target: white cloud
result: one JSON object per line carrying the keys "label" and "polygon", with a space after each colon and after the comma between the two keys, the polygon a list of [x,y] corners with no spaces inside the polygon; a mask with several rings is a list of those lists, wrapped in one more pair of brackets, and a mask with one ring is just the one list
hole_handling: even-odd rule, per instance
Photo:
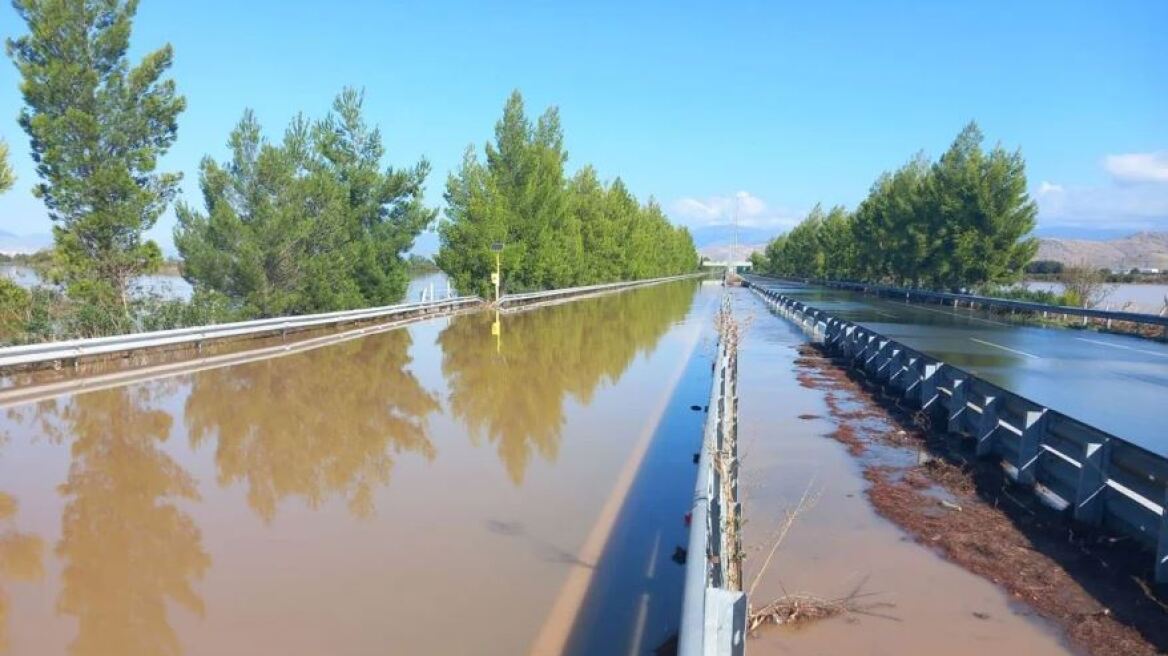
{"label": "white cloud", "polygon": [[1127,229],[1136,230],[1168,230],[1168,185],[1112,185],[1096,187],[1069,187],[1043,182],[1035,192],[1034,197],[1039,206],[1039,223],[1044,226],[1066,226]]}
{"label": "white cloud", "polygon": [[1103,163],[1104,167],[1118,183],[1140,183],[1145,182],[1168,183],[1168,151],[1157,152],[1120,154],[1106,156]]}
{"label": "white cloud", "polygon": [[1065,191],[1064,186],[1044,181],[1040,185],[1036,193],[1037,196],[1042,197],[1050,194],[1061,193]]}
{"label": "white cloud", "polygon": [[1043,180],[1033,194],[1039,206],[1039,223],[1044,226],[1064,226],[1142,230],[1168,230],[1168,151],[1109,155],[1103,159],[1102,166],[1112,177],[1112,183],[1095,186],[1065,186]]}
{"label": "white cloud", "polygon": [[749,227],[790,227],[796,224],[801,217],[799,213],[779,208],[771,209],[765,201],[747,191],[739,191],[730,195],[711,196],[705,198],[683,197],[670,204],[671,213],[683,223],[692,226],[723,225],[731,224],[734,220],[736,211],[739,225]]}

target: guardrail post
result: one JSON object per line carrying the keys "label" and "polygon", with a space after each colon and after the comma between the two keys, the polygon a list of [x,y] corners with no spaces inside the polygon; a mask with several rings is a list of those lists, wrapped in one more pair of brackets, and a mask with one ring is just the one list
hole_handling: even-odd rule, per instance
{"label": "guardrail post", "polygon": [[877,376],[882,365],[882,361],[885,357],[884,352],[887,346],[890,342],[888,340],[875,337],[872,342],[874,346],[872,353],[865,363],[865,370]]}
{"label": "guardrail post", "polygon": [[901,369],[901,356],[904,350],[892,344],[888,349],[883,359],[884,363],[877,370],[876,379],[884,381],[895,390]]}
{"label": "guardrail post", "polygon": [[1093,526],[1099,526],[1102,522],[1104,507],[1104,496],[1110,460],[1110,441],[1092,442],[1086,444],[1080,468],[1080,475],[1077,485],[1073,516],[1075,520]]}
{"label": "guardrail post", "polygon": [[[920,368],[921,372],[920,376],[919,401],[921,410],[927,410],[931,407],[938,397],[936,382],[936,375],[940,368],[940,363],[925,363]],[[918,359],[919,362],[923,362],[923,359]]]}
{"label": "guardrail post", "polygon": [[977,430],[976,455],[980,457],[992,453],[995,443],[999,420],[998,415],[998,408],[999,398],[994,396],[987,396],[983,405],[981,417]]}
{"label": "guardrail post", "polygon": [[948,413],[947,429],[949,433],[959,433],[963,432],[964,424],[964,417],[967,409],[966,400],[966,379],[962,378],[954,378],[952,385]]}
{"label": "guardrail post", "polygon": [[1048,419],[1047,408],[1036,411],[1026,411],[1020,438],[1019,445],[1017,468],[1018,472],[1018,483],[1030,486],[1036,482],[1036,472],[1041,442],[1045,435]]}
{"label": "guardrail post", "polygon": [[[705,625],[703,633],[703,655],[732,656],[743,656],[745,652],[745,633],[740,627],[745,627],[746,621],[747,602],[745,593],[718,588],[707,588],[705,595]],[[728,644],[730,648],[728,652],[725,648]]]}

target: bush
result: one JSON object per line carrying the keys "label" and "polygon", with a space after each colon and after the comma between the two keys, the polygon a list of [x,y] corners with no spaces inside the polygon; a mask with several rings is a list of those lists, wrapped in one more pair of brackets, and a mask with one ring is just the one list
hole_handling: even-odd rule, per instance
{"label": "bush", "polygon": [[199,290],[189,300],[165,298],[154,292],[137,301],[135,322],[141,331],[163,330],[203,325],[217,324],[244,319],[240,312],[232,308],[230,301],[226,295],[212,290]]}
{"label": "bush", "polygon": [[1015,287],[994,287],[984,288],[978,294],[989,297],[1015,300],[1052,305],[1072,305],[1067,295],[1045,290],[1040,290],[1014,286]]}

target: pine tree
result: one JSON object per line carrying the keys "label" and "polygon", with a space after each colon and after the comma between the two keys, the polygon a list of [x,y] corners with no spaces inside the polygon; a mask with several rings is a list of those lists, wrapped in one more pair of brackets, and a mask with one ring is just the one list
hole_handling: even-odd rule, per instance
{"label": "pine tree", "polygon": [[512,292],[647,277],[692,270],[698,261],[689,232],[674,230],[655,202],[642,207],[618,179],[606,188],[591,167],[585,167],[569,180],[563,172],[567,159],[558,112],[554,107],[544,112],[533,126],[526,116],[521,95],[515,91],[506,103],[502,117],[496,125],[494,141],[485,145],[485,159],[480,161],[473,147],[467,149],[460,169],[448,178],[446,191],[447,209],[439,228],[442,246],[435,260],[460,291],[487,296],[493,292],[489,280],[496,264],[492,244],[502,244],[503,288]]}
{"label": "pine tree", "polygon": [[818,204],[797,227],[769,242],[761,262],[767,272],[786,276],[844,278],[853,277],[862,281],[957,289],[1016,281],[1036,252],[1036,241],[1030,236],[1035,224],[1036,206],[1028,196],[1024,160],[1019,152],[1010,153],[998,146],[987,154],[982,149],[983,135],[975,123],[968,124],[939,161],[931,163],[920,153],[895,172],[882,174],[853,214],[837,207],[825,215]]}
{"label": "pine tree", "polygon": [[8,159],[9,151],[7,143],[0,139],[0,195],[12,188],[15,183],[15,175],[9,163]]}
{"label": "pine tree", "polygon": [[158,245],[144,237],[175,195],[181,174],[155,172],[159,157],[166,153],[177,134],[177,118],[186,105],[173,80],[164,78],[174,59],[169,44],[145,55],[138,64],[131,66],[127,54],[137,0],[14,0],[14,7],[28,28],[28,34],[7,41],[7,50],[22,78],[21,89],[25,104],[18,121],[29,137],[40,180],[33,192],[45,202],[54,225],[55,251],[59,272],[71,296],[87,304],[122,306],[123,324],[109,329],[124,329],[128,314],[128,286],[133,277],[155,270],[162,259]]}
{"label": "pine tree", "polygon": [[409,169],[380,168],[384,153],[379,130],[363,122],[361,93],[347,88],[335,100],[332,112],[315,124],[300,116],[293,120],[279,146],[267,142],[253,113],[248,110],[230,136],[231,160],[221,165],[205,157],[199,171],[206,213],[180,202],[174,241],[184,259],[183,273],[196,289],[225,294],[245,315],[262,316],[344,309],[394,303],[403,297],[408,279],[403,255],[412,247],[414,239],[434,219],[436,212],[422,205],[422,187],[430,166],[424,159]]}

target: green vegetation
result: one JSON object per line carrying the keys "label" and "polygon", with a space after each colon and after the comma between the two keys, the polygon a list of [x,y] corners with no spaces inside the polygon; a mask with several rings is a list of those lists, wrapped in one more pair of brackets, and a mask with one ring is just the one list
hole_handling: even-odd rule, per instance
{"label": "green vegetation", "polygon": [[496,268],[492,244],[502,244],[503,288],[512,292],[653,277],[691,271],[697,267],[697,256],[688,229],[672,227],[661,209],[653,200],[642,206],[619,179],[605,185],[588,165],[569,179],[563,171],[567,158],[557,109],[549,107],[533,125],[525,115],[522,97],[516,90],[507,101],[503,116],[495,126],[495,142],[486,144],[483,162],[472,147],[467,148],[460,170],[448,178],[445,197],[447,202],[446,219],[439,224],[441,248],[435,260],[460,291],[488,296],[491,292],[490,275]]}
{"label": "green vegetation", "polygon": [[882,174],[853,213],[837,205],[826,212],[818,204],[798,226],[769,243],[760,270],[776,275],[872,282],[956,290],[1006,284],[1020,280],[1024,267],[1035,254],[1038,242],[1029,236],[1035,225],[1036,205],[1027,195],[1024,160],[1019,152],[1006,152],[1000,145],[987,152],[982,149],[983,134],[974,123],[967,125],[939,161],[931,162],[919,154],[895,172]]}
{"label": "green vegetation", "polygon": [[9,151],[7,143],[0,139],[0,195],[13,187],[15,183],[15,175],[8,161]]}
{"label": "green vegetation", "polygon": [[[94,336],[261,317],[393,304],[403,298],[410,274],[445,269],[462,292],[486,294],[494,264],[493,243],[503,243],[504,288],[514,291],[650,277],[694,270],[698,261],[689,231],[671,226],[657,203],[640,204],[619,179],[606,185],[589,166],[568,178],[564,169],[567,158],[557,112],[548,109],[533,126],[524,115],[521,96],[513,93],[481,164],[472,149],[446,186],[447,218],[440,227],[443,248],[435,261],[407,254],[419,233],[435,222],[439,211],[423,205],[423,187],[430,168],[425,158],[408,168],[387,167],[380,131],[364,121],[361,92],[345,88],[324,118],[313,121],[297,115],[278,142],[267,141],[253,112],[247,111],[229,137],[230,160],[221,164],[206,156],[199,167],[202,209],[178,203],[175,241],[182,261],[164,260],[159,246],[145,236],[177,194],[181,173],[158,171],[158,160],[172,147],[186,102],[168,75],[175,55],[168,44],[132,62],[128,54],[137,0],[13,0],[13,5],[28,33],[8,40],[5,49],[19,72],[24,103],[18,122],[28,136],[38,178],[32,192],[43,201],[54,224],[54,248],[35,255],[4,257],[0,261],[30,266],[46,284],[27,289],[0,277],[0,341],[19,342]],[[179,273],[194,286],[190,301],[143,292],[134,281],[156,272]],[[0,193],[14,185],[7,144],[0,141]]]}
{"label": "green vegetation", "polygon": [[440,271],[439,267],[435,264],[433,260],[427,257],[415,254],[410,254],[406,260],[407,270],[412,274],[434,273]]}
{"label": "green vegetation", "polygon": [[322,120],[310,122],[301,115],[292,121],[279,145],[266,141],[254,115],[249,109],[229,137],[232,160],[220,165],[205,157],[199,174],[206,207],[204,214],[180,202],[174,242],[183,258],[183,274],[199,293],[220,293],[245,316],[270,316],[356,308],[392,303],[402,298],[409,280],[402,255],[412,247],[415,238],[435,217],[437,212],[422,206],[422,187],[430,166],[424,159],[409,169],[381,168],[385,151],[379,130],[366,124],[362,114],[362,93],[347,88],[335,98],[332,111]]}
{"label": "green vegetation", "polygon": [[40,180],[33,192],[44,201],[54,225],[55,278],[64,283],[70,297],[78,301],[101,334],[133,329],[128,288],[134,277],[157,270],[162,257],[158,245],[144,237],[176,193],[181,173],[155,173],[158,158],[167,152],[177,133],[177,117],[186,106],[172,79],[163,79],[174,58],[169,44],[146,55],[132,67],[127,56],[132,21],[138,3],[109,0],[14,0],[15,11],[28,27],[28,34],[7,41],[7,51],[22,77],[21,90],[25,104],[18,121],[29,137]]}
{"label": "green vegetation", "polygon": [[1049,260],[1034,260],[1026,265],[1024,273],[1038,275],[1055,275],[1063,273],[1064,265],[1062,262]]}

